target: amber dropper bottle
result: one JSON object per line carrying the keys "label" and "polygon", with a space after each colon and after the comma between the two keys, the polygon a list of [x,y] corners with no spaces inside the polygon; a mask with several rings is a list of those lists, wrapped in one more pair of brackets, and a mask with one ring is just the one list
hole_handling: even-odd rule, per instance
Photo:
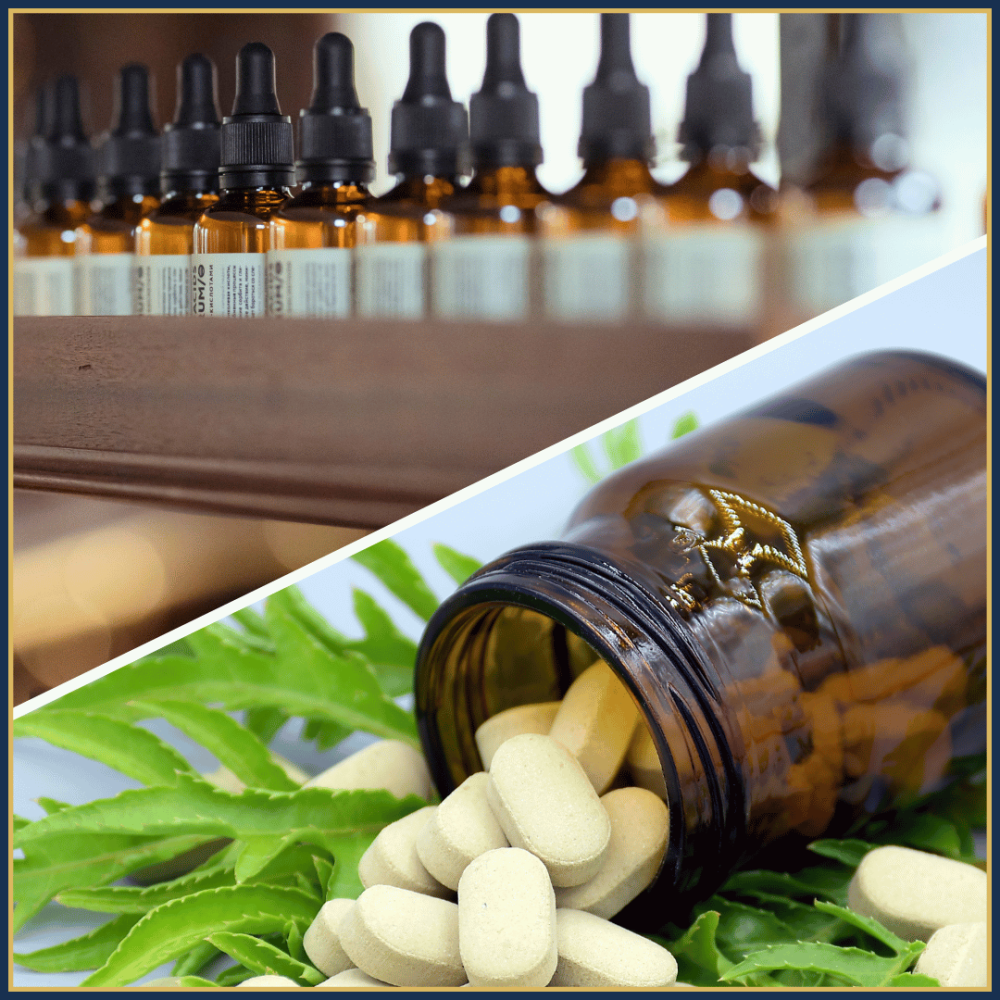
{"label": "amber dropper bottle", "polygon": [[30,174],[27,185],[32,211],[15,232],[15,315],[72,315],[74,311],[74,259],[76,247],[76,228],[92,214],[91,202],[96,192],[94,153],[82,127],[78,85],[75,77],[63,76],[56,83],[50,98],[39,109],[38,134],[33,138],[29,151]]}
{"label": "amber dropper bottle", "polygon": [[686,172],[644,211],[645,242],[644,303],[648,317],[689,328],[756,329],[760,321],[766,273],[764,226],[774,218],[778,194],[749,169],[760,153],[760,129],[753,116],[752,77],[741,69],[734,46],[731,12],[706,14],[706,37],[699,65],[687,79],[685,113],[679,132],[682,159],[690,163]]}
{"label": "amber dropper bottle", "polygon": [[258,316],[266,313],[266,254],[271,246],[270,218],[289,196],[294,181],[294,148],[291,118],[282,115],[275,92],[275,69],[272,51],[262,43],[247,43],[238,54],[236,65],[236,95],[231,116],[224,118],[221,130],[220,178],[221,198],[202,213],[195,227],[192,263],[192,313],[197,316]]}
{"label": "amber dropper bottle", "polygon": [[373,199],[366,185],[375,177],[371,115],[360,104],[354,84],[354,47],[345,35],[331,31],[316,42],[314,52],[314,88],[310,106],[300,112],[300,156],[295,165],[301,192],[282,206],[271,218],[272,247],[268,254],[269,312],[273,315],[306,316],[349,316],[353,310],[353,252],[357,213]]}
{"label": "amber dropper bottle", "polygon": [[159,205],[161,149],[150,106],[150,82],[147,67],[133,63],[123,68],[118,75],[116,91],[117,123],[98,149],[99,196],[103,207],[77,229],[77,290],[80,315],[131,315],[133,311],[133,281],[135,234],[140,221]]}
{"label": "amber dropper bottle", "polygon": [[190,311],[190,259],[194,246],[194,226],[203,211],[218,200],[220,119],[216,98],[215,65],[202,54],[191,54],[178,67],[178,98],[174,122],[164,128],[162,142],[161,205],[139,223],[136,238],[135,313],[146,315],[187,315]]}
{"label": "amber dropper bottle", "polygon": [[649,172],[656,148],[652,134],[649,89],[637,80],[630,51],[630,23],[628,14],[600,14],[601,50],[595,81],[584,89],[582,131],[578,149],[585,171],[582,180],[542,212],[545,259],[545,309],[555,319],[613,321],[625,318],[636,310],[638,294],[634,278],[637,271],[633,239],[638,230],[639,198],[660,193],[662,188]]}
{"label": "amber dropper bottle", "polygon": [[834,307],[936,257],[945,247],[937,210],[940,206],[938,184],[929,174],[908,168],[909,153],[904,121],[905,54],[897,14],[840,14],[842,36],[839,53],[831,60],[821,84],[821,111],[829,140],[815,167],[812,180],[805,186],[806,212],[788,232],[786,280],[796,323]]}
{"label": "amber dropper bottle", "polygon": [[415,26],[410,35],[410,73],[405,91],[392,110],[388,167],[398,180],[395,186],[358,217],[356,264],[356,303],[360,315],[417,319],[428,312],[427,245],[445,236],[444,215],[438,210],[443,199],[455,193],[466,170],[468,119],[465,107],[452,99],[445,68],[445,34],[439,25],[426,21]]}
{"label": "amber dropper bottle", "polygon": [[535,176],[543,157],[540,142],[538,97],[527,88],[521,66],[519,21],[513,13],[493,13],[486,22],[486,67],[481,89],[469,99],[471,163],[475,174],[468,185],[440,203],[448,215],[450,239],[434,246],[434,307],[438,316],[522,320],[536,310],[538,267],[534,266],[535,237],[539,230],[538,208],[551,198]]}

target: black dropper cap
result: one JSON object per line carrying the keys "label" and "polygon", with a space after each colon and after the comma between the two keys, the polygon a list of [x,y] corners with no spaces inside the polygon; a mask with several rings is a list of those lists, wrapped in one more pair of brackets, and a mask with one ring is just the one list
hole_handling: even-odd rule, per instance
{"label": "black dropper cap", "polygon": [[17,142],[15,149],[15,192],[29,202],[35,198],[35,180],[37,176],[37,158],[39,149],[47,142],[47,138],[52,129],[53,107],[54,96],[51,84],[47,82],[37,88],[35,95],[35,116],[33,133],[27,142]]}
{"label": "black dropper cap", "polygon": [[216,70],[213,62],[202,54],[192,54],[184,59],[177,71],[177,104],[174,122],[164,127],[161,190],[165,193],[172,191],[190,191],[210,192],[218,190],[220,153],[220,118],[216,97]]}
{"label": "black dropper cap", "polygon": [[713,150],[744,150],[747,162],[756,159],[760,151],[760,127],[754,120],[751,76],[740,68],[734,45],[732,30],[732,13],[708,13],[705,42],[698,68],[687,78],[685,117],[679,128],[678,138],[683,145],[681,157],[689,161],[701,160]]}
{"label": "black dropper cap", "polygon": [[160,138],[154,125],[150,104],[150,81],[147,66],[131,64],[120,69],[116,82],[115,100],[116,104],[115,125],[99,148],[99,174],[105,200],[111,200],[127,196],[158,193],[161,162]]}
{"label": "black dropper cap", "polygon": [[53,86],[45,140],[34,145],[32,160],[33,175],[29,180],[33,196],[50,202],[65,201],[90,201],[96,194],[96,155],[84,131],[81,117],[79,88],[76,77],[67,75],[59,78]]}
{"label": "black dropper cap", "polygon": [[354,48],[350,40],[342,33],[332,32],[324,35],[316,43],[314,50],[314,88],[310,106],[300,112],[300,159],[295,163],[298,182],[333,183],[344,182],[367,183],[375,178],[371,115],[360,104],[354,84]]}
{"label": "black dropper cap", "polygon": [[904,136],[903,96],[905,69],[905,54],[897,25],[891,20],[899,15],[875,14],[842,14],[841,18],[842,34],[840,53],[827,67],[821,87],[821,107],[831,139],[850,145],[866,154],[881,136]]}
{"label": "black dropper cap", "polygon": [[294,146],[293,131],[290,117],[282,116],[275,91],[275,69],[273,52],[265,45],[257,42],[245,45],[238,54],[236,64],[236,95],[231,116],[224,118],[221,131],[220,179],[222,188],[275,188],[294,185]]}
{"label": "black dropper cap", "polygon": [[468,118],[465,106],[452,100],[446,75],[445,34],[440,26],[431,22],[423,22],[414,27],[410,36],[410,74],[404,93],[392,108],[388,165],[390,173],[411,176],[453,176],[468,172]]}
{"label": "black dropper cap", "polygon": [[600,14],[601,51],[595,80],[583,91],[583,122],[578,151],[585,167],[612,159],[634,159],[650,162],[656,154],[652,131],[649,88],[637,81],[630,50],[630,23],[628,14]]}
{"label": "black dropper cap", "polygon": [[527,89],[520,62],[520,28],[518,18],[510,13],[493,13],[486,22],[486,66],[481,90],[470,97],[469,114],[473,168],[477,170],[507,166],[536,166],[544,160],[540,142],[538,97]]}

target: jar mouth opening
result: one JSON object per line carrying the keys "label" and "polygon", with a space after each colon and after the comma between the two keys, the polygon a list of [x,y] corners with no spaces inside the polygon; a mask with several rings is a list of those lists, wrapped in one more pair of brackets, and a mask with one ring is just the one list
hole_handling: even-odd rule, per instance
{"label": "jar mouth opening", "polygon": [[[477,727],[508,707],[560,700],[576,676],[599,659],[608,664],[631,695],[655,747],[670,815],[667,849],[655,879],[645,891],[619,915],[622,923],[657,928],[672,918],[664,912],[663,889],[677,900],[678,913],[692,901],[685,890],[726,870],[730,853],[721,841],[732,840],[732,815],[742,821],[742,808],[727,799],[726,780],[718,773],[720,749],[682,678],[670,672],[662,646],[614,602],[604,605],[580,578],[580,565],[562,574],[550,560],[542,570],[532,558],[544,553],[589,557],[584,547],[559,545],[520,550],[483,569],[443,604],[426,629],[418,655],[415,691],[418,728],[434,780],[443,796],[483,766],[474,738]],[[600,590],[600,579],[589,581]]]}

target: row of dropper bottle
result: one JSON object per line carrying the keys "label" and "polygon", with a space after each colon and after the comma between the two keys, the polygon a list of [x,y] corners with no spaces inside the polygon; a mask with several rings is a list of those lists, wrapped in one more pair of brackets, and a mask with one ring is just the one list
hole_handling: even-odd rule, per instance
{"label": "row of dropper bottle", "polygon": [[[75,263],[76,311],[228,315],[425,316],[521,319],[541,313],[572,320],[647,318],[684,325],[762,326],[767,296],[790,273],[808,294],[797,304],[805,314],[829,307],[801,259],[849,255],[874,232],[870,220],[850,205],[851,226],[799,225],[775,240],[782,199],[749,169],[760,149],[749,78],[736,59],[730,14],[708,14],[704,52],[689,82],[680,139],[690,168],[674,185],[655,181],[649,91],[637,78],[631,59],[628,14],[601,14],[601,53],[595,80],[584,92],[580,155],[586,172],[566,195],[551,196],[534,174],[542,158],[537,97],[528,90],[521,68],[518,18],[494,13],[487,22],[486,76],[467,110],[452,98],[445,73],[445,37],[439,25],[420,23],[410,35],[410,81],[392,112],[389,168],[399,181],[388,194],[373,200],[367,186],[374,176],[370,117],[358,100],[353,83],[353,47],[342,34],[328,33],[315,46],[315,94],[300,118],[298,161],[294,160],[292,125],[277,104],[272,53],[258,42],[245,46],[237,58],[237,95],[232,115],[218,122],[212,64],[201,55],[187,58],[179,71],[178,115],[160,138],[153,127],[145,69],[132,65],[120,73],[117,124],[100,149],[103,209],[90,216],[94,174],[84,167],[89,149],[80,124],[75,82],[64,79],[56,85],[54,123],[38,146],[59,151],[34,169],[42,210],[20,227],[22,258],[41,272],[36,248],[57,230]],[[868,21],[854,14],[841,50],[837,94],[864,93]],[[886,184],[902,172],[872,167],[869,172]],[[849,136],[837,148],[850,148],[856,168],[864,173]],[[840,246],[823,229],[841,231]],[[162,198],[157,197],[162,144]]]}

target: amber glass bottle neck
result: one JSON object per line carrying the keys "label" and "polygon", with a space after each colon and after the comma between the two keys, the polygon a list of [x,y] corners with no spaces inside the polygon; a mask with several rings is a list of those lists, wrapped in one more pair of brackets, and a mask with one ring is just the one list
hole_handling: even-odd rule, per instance
{"label": "amber glass bottle neck", "polygon": [[451,195],[460,188],[460,175],[449,175],[441,176],[424,175],[420,176],[401,176],[397,184],[390,194],[396,197],[422,201],[433,201]]}
{"label": "amber glass bottle neck", "polygon": [[588,185],[599,185],[611,187],[628,186],[641,186],[647,184],[655,184],[649,164],[644,161],[636,159],[613,159],[591,164],[586,167],[581,183]]}
{"label": "amber glass bottle neck", "polygon": [[259,187],[255,188],[235,188],[225,189],[221,192],[218,204],[227,208],[231,207],[245,209],[277,207],[291,195],[290,189],[286,188]]}
{"label": "amber glass bottle neck", "polygon": [[466,189],[470,193],[501,197],[505,195],[514,196],[527,194],[544,193],[533,166],[503,166],[483,170],[476,173]]}
{"label": "amber glass bottle neck", "polygon": [[300,196],[322,196],[325,201],[340,202],[353,202],[370,197],[372,197],[366,183],[357,181],[339,181],[335,182],[305,181],[300,188]]}

